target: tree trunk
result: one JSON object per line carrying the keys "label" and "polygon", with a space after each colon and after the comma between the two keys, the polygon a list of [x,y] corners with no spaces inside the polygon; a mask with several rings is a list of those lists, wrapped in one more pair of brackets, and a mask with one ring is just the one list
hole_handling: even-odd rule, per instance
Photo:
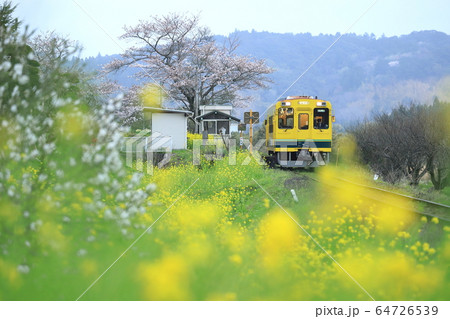
{"label": "tree trunk", "polygon": [[428,161],[428,171],[430,175],[430,178],[432,182],[435,189],[436,190],[440,190],[444,188],[446,184],[446,181],[445,174],[442,174],[442,169],[438,166],[439,165],[434,163],[434,157],[432,156],[431,155]]}
{"label": "tree trunk", "polygon": [[440,190],[444,187],[442,187],[440,170],[438,168],[437,171],[437,175],[435,172],[433,168],[431,168],[429,172],[430,173],[430,177],[434,187],[436,190]]}
{"label": "tree trunk", "polygon": [[199,134],[200,132],[200,126],[196,119],[199,114],[199,112],[198,108],[194,107],[194,118],[195,132],[193,133]]}
{"label": "tree trunk", "polygon": [[[196,89],[194,100],[194,106],[193,104],[194,112],[194,119],[195,119],[200,115],[199,112],[199,95],[197,90]],[[200,133],[200,127],[199,123],[195,120],[195,133],[198,134]]]}

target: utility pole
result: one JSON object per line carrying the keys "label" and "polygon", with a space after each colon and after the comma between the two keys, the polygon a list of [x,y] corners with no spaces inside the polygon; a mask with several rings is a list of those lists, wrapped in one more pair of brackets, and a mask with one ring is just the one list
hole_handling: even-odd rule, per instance
{"label": "utility pole", "polygon": [[252,113],[253,115],[251,108],[250,110],[250,124],[249,122],[250,126],[249,131],[250,147],[250,153],[252,153],[252,150],[253,146],[252,148],[253,138],[253,117]]}
{"label": "utility pole", "polygon": [[195,86],[194,105],[194,118],[195,132],[193,132],[198,134],[202,132],[201,126],[200,123],[198,123],[196,119],[200,114],[199,106],[200,102],[200,86],[199,71],[197,67],[196,72],[196,82]]}
{"label": "utility pole", "polygon": [[241,129],[240,134],[240,150],[242,150],[243,146],[243,132]]}
{"label": "utility pole", "polygon": [[200,133],[200,129],[201,129],[199,124],[196,119],[199,115],[199,99],[198,88],[195,89],[194,104],[194,116],[195,122],[194,120],[195,128],[195,133]]}
{"label": "utility pole", "polygon": [[163,88],[161,82],[159,84],[159,93],[160,103],[159,107],[162,108],[163,108]]}

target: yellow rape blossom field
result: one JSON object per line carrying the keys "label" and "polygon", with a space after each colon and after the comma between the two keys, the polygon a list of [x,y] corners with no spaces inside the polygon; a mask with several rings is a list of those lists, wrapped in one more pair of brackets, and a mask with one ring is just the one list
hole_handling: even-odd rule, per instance
{"label": "yellow rape blossom field", "polygon": [[[141,188],[154,184],[157,188],[148,198],[149,206],[121,229],[104,217],[107,207],[87,224],[73,218],[72,222],[56,223],[52,218],[44,222],[35,238],[48,248],[34,260],[30,273],[19,272],[13,258],[0,257],[1,299],[28,299],[89,300],[373,300],[449,300],[450,227],[445,221],[413,214],[409,209],[411,202],[396,203],[397,199],[382,198],[396,206],[383,204],[360,197],[354,186],[334,187],[329,182],[337,175],[355,179],[351,174],[325,167],[316,173],[269,169],[259,164],[245,152],[237,152],[237,165],[229,165],[227,158],[212,162],[204,160],[198,167],[189,162],[154,170],[152,175],[144,175]],[[91,202],[90,189],[74,194],[78,201],[63,209],[83,217],[83,207]],[[293,201],[287,182],[301,178],[306,182],[296,188],[299,202]],[[14,224],[13,205],[2,203],[2,219]],[[320,184],[304,177],[309,175],[329,183]],[[42,201],[42,209],[54,211],[48,201]],[[154,225],[129,249],[125,251],[150,225]],[[105,203],[114,202],[106,196]],[[85,290],[99,278],[90,289]]]}

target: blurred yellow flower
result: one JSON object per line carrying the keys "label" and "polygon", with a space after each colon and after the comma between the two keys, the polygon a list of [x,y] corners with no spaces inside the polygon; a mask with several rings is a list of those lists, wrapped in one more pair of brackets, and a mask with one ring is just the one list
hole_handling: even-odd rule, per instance
{"label": "blurred yellow flower", "polygon": [[2,278],[8,282],[13,286],[19,284],[19,274],[16,267],[14,265],[7,261],[0,259],[0,278]]}
{"label": "blurred yellow flower", "polygon": [[83,260],[80,266],[81,271],[84,276],[86,277],[90,277],[98,274],[98,266],[96,261],[92,259],[85,259],[87,260]]}
{"label": "blurred yellow flower", "polygon": [[229,257],[229,260],[233,263],[237,264],[238,265],[242,263],[242,257],[239,255],[238,254],[234,254]]}
{"label": "blurred yellow flower", "polygon": [[143,87],[143,88],[140,93],[140,97],[144,106],[161,108],[164,97],[164,91],[162,87],[156,84],[148,84]]}
{"label": "blurred yellow flower", "polygon": [[166,254],[157,262],[141,264],[138,270],[139,278],[143,279],[143,298],[149,300],[190,300],[189,281],[189,276],[190,272],[189,267],[185,260],[180,255],[172,254]]}
{"label": "blurred yellow flower", "polygon": [[207,296],[206,300],[213,301],[233,301],[237,299],[236,293],[232,292],[229,292],[225,293],[212,293],[208,298]]}

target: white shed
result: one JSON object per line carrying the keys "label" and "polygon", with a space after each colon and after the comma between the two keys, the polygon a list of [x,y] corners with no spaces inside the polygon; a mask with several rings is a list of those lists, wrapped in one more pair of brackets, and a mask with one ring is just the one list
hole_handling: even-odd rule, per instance
{"label": "white shed", "polygon": [[189,111],[172,109],[165,109],[149,107],[143,107],[145,114],[150,114],[151,127],[151,131],[160,133],[165,136],[168,136],[172,138],[172,149],[187,149],[187,121],[188,117],[193,115],[193,113]]}

